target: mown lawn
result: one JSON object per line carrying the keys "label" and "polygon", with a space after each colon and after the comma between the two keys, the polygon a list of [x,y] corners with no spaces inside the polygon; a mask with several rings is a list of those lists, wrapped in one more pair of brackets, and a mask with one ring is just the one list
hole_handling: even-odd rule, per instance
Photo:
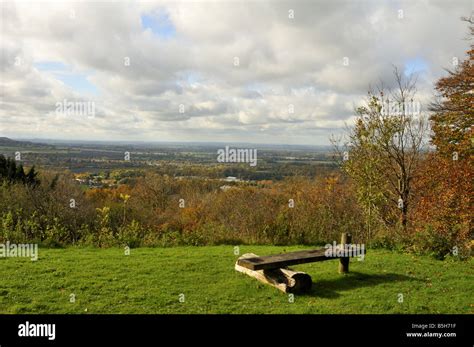
{"label": "mown lawn", "polygon": [[[312,293],[304,295],[296,295],[292,303],[287,295],[270,286],[264,285],[249,277],[234,271],[233,267],[237,257],[234,253],[234,246],[216,246],[208,247],[146,248],[132,249],[130,255],[125,255],[123,249],[95,249],[89,248],[39,249],[39,259],[35,262],[27,258],[0,258],[0,313],[74,313],[78,314],[109,313],[295,313],[474,313],[473,280],[473,261],[438,260],[381,250],[369,250],[364,261],[351,260],[349,275],[337,274],[338,260],[301,265],[293,268],[309,273],[314,281]],[[249,252],[264,255],[309,248],[303,247],[243,246],[239,249],[241,254]],[[71,294],[75,295],[75,302],[70,302]],[[404,302],[399,302],[402,293]]]}

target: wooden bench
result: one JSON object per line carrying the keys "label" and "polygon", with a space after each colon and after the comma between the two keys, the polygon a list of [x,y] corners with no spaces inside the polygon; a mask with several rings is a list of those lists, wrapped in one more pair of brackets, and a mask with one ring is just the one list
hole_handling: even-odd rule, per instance
{"label": "wooden bench", "polygon": [[283,254],[260,257],[256,257],[242,258],[237,261],[239,265],[254,271],[261,270],[266,270],[278,268],[283,268],[288,266],[334,259],[332,258],[326,257],[325,253],[326,249],[317,249],[313,250],[308,250],[292,252]]}
{"label": "wooden bench", "polygon": [[[235,270],[246,274],[262,282],[273,286],[286,293],[290,293],[305,292],[310,290],[312,285],[312,279],[308,274],[292,270],[287,266],[315,262],[340,259],[339,270],[340,274],[349,272],[349,258],[348,256],[326,255],[328,249],[324,248],[321,249],[307,250],[260,257],[252,253],[245,254],[238,259],[235,265]],[[347,245],[351,243],[351,234],[343,233],[341,239],[341,245]],[[352,252],[349,256],[355,256]],[[365,254],[365,249],[361,251]]]}

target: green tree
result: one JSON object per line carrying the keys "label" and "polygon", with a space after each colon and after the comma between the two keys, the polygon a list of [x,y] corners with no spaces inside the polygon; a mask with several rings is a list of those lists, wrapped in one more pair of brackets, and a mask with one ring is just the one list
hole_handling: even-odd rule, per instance
{"label": "green tree", "polygon": [[6,181],[9,183],[21,183],[31,187],[35,187],[40,184],[40,180],[38,178],[38,173],[33,165],[26,174],[22,165],[17,165],[15,160],[11,158],[6,158],[2,155],[0,155],[0,181]]}
{"label": "green tree", "polygon": [[[395,88],[386,90],[383,85],[379,86],[376,92],[369,90],[367,103],[356,109],[356,122],[354,127],[348,129],[345,138],[338,141],[333,140],[338,156],[343,159],[342,168],[353,180],[357,188],[358,200],[364,208],[368,221],[367,239],[370,239],[370,229],[375,219],[381,219],[386,226],[395,226],[398,221],[404,230],[407,226],[410,204],[413,192],[411,186],[421,155],[424,143],[424,136],[427,129],[425,118],[421,114],[421,107],[414,99],[416,92],[416,78],[412,76],[406,77],[395,67],[394,74]],[[339,145],[341,140],[345,140],[344,146]]]}

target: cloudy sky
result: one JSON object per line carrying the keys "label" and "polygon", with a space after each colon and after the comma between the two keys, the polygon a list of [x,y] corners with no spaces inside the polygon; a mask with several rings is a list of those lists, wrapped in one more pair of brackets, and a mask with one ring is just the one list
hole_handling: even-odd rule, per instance
{"label": "cloudy sky", "polygon": [[[35,138],[137,141],[205,141],[295,144],[327,144],[329,135],[337,133],[353,120],[353,110],[365,97],[369,85],[382,81],[390,87],[392,63],[407,73],[418,73],[418,98],[424,105],[433,95],[433,83],[451,67],[455,58],[462,60],[469,45],[466,24],[458,18],[471,15],[474,2],[470,0],[432,1],[380,1],[263,1],[240,1],[54,2],[1,2],[1,86],[0,135],[15,138]],[[94,113],[57,111],[63,100],[93,107]]]}

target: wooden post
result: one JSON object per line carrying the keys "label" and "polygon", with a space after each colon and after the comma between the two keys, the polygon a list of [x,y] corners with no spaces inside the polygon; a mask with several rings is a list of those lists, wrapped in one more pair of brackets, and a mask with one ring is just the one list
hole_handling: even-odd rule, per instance
{"label": "wooden post", "polygon": [[[349,262],[350,258],[348,257],[342,257],[344,258],[340,258],[339,271],[339,273],[348,273],[349,271]],[[352,238],[351,234],[347,233],[342,233],[341,238],[341,248],[342,246],[344,250],[345,249],[347,248],[345,247],[347,244],[351,244]]]}
{"label": "wooden post", "polygon": [[[235,270],[243,273],[255,278],[261,282],[273,286],[286,293],[291,293],[306,292],[310,290],[312,286],[312,280],[310,276],[303,272],[294,271],[288,268],[280,268],[264,270],[252,270],[239,265],[237,260],[235,266]],[[252,258],[259,257],[252,253],[248,253],[241,256],[239,259]]]}

